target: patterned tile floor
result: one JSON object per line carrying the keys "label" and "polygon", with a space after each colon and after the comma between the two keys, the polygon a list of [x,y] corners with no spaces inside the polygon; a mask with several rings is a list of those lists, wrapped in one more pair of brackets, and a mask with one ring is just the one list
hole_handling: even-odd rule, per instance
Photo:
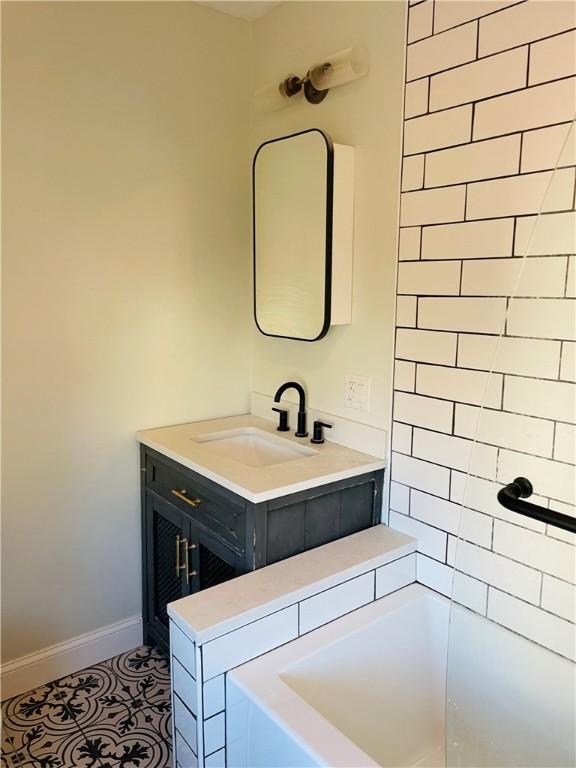
{"label": "patterned tile floor", "polygon": [[2,703],[2,731],[1,768],[167,768],[171,767],[170,700],[170,682],[168,661],[157,649],[144,646],[6,701]]}

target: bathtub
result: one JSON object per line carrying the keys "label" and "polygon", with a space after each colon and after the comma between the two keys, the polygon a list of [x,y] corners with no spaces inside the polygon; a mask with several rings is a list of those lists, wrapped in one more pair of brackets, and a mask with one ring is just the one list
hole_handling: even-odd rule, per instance
{"label": "bathtub", "polygon": [[227,675],[227,768],[306,768],[317,765],[332,768],[473,766],[488,768],[508,766],[568,768],[575,765],[575,664],[455,604],[420,584],[412,584],[235,669]]}
{"label": "bathtub", "polygon": [[346,768],[420,766],[428,768],[444,765],[445,672],[449,603],[446,599],[420,585],[411,585],[316,630],[231,672],[227,677],[227,763],[230,768],[304,768],[308,766],[326,766]]}

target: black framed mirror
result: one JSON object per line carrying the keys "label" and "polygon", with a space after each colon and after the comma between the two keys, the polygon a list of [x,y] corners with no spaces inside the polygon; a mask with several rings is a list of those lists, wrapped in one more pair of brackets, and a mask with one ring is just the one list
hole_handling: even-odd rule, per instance
{"label": "black framed mirror", "polygon": [[331,140],[321,129],[311,129],[264,142],[255,153],[253,164],[253,249],[254,271],[254,316],[258,329],[265,335],[311,342],[323,338],[329,330],[331,319],[334,148]]}

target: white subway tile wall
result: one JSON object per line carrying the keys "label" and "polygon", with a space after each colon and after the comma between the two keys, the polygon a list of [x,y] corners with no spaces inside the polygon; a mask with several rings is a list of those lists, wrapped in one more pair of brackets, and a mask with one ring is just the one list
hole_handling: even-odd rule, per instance
{"label": "white subway tile wall", "polygon": [[457,186],[453,187],[439,188],[404,193],[401,216],[402,226],[431,224],[448,221],[460,221],[463,217],[465,206],[465,196],[466,190],[464,186]]}
{"label": "white subway tile wall", "polygon": [[415,388],[415,376],[416,364],[411,362],[398,360],[396,362],[394,374],[394,385],[395,389],[404,391],[413,392]]}
{"label": "white subway tile wall", "polygon": [[[547,496],[551,501],[556,500],[571,505],[576,504],[576,484],[574,480],[574,466],[563,462],[555,461],[505,449],[501,449],[499,453],[497,480],[503,484],[512,481],[509,479],[523,475],[534,480],[536,488],[540,495]],[[574,509],[571,514],[576,514]]]}
{"label": "white subway tile wall", "polygon": [[576,298],[576,256],[570,256],[568,262],[568,269],[566,291],[566,296]]}
{"label": "white subway tile wall", "polygon": [[258,620],[235,631],[219,637],[204,644],[203,649],[203,675],[205,681],[247,661],[255,656],[266,652],[279,645],[294,639],[298,636],[298,610],[296,606],[291,606]]}
{"label": "white subway tile wall", "polygon": [[574,624],[536,607],[515,598],[496,589],[489,589],[488,606],[488,617],[500,624],[572,660],[576,660],[574,632]]}
{"label": "white subway tile wall", "polygon": [[410,490],[407,486],[394,482],[390,482],[390,508],[401,513],[408,513],[410,500]]}
{"label": "white subway tile wall", "polygon": [[415,327],[416,321],[417,298],[414,296],[403,296],[398,297],[396,309],[396,320],[398,326],[411,327]]}
{"label": "white subway tile wall", "polygon": [[209,755],[218,751],[225,747],[225,714],[222,712],[217,715],[204,719],[204,749],[205,755]]}
{"label": "white subway tile wall", "polygon": [[402,191],[421,189],[423,186],[424,172],[424,155],[414,155],[405,159],[402,174]]}
{"label": "white subway tile wall", "polygon": [[576,251],[576,214],[572,212],[545,215],[541,217],[535,227],[536,217],[526,217],[517,221],[514,250],[516,255],[521,256],[530,251],[530,255],[544,255],[571,254]]}
{"label": "white subway tile wall", "polygon": [[465,472],[469,471],[474,475],[487,478],[493,477],[496,471],[498,448],[479,443],[475,445],[472,440],[435,432],[431,430],[421,429],[415,429],[413,437],[413,454],[420,458]]}
{"label": "white subway tile wall", "polygon": [[576,74],[576,57],[574,53],[576,46],[576,34],[573,30],[564,34],[546,39],[531,46],[531,64],[529,78],[529,85],[545,82]]}
{"label": "white subway tile wall", "polygon": [[174,727],[175,731],[179,733],[191,750],[196,754],[198,750],[197,745],[197,722],[196,718],[188,709],[181,700],[178,695],[174,695],[173,700],[173,709]]}
{"label": "white subway tile wall", "polygon": [[412,435],[413,427],[399,422],[396,422],[394,426],[392,446],[394,451],[410,455],[411,451]]}
{"label": "white subway tile wall", "polygon": [[561,348],[560,380],[576,382],[576,343],[572,342],[563,342]]}
{"label": "white subway tile wall", "polygon": [[204,717],[207,718],[220,712],[225,709],[225,685],[224,674],[214,678],[203,684],[203,688],[204,702]]}
{"label": "white subway tile wall", "polygon": [[178,692],[179,697],[191,713],[196,717],[198,713],[197,698],[197,688],[196,681],[179,662],[174,655],[172,667],[172,682],[174,690]]}
{"label": "white subway tile wall", "polygon": [[490,97],[524,87],[526,82],[528,47],[523,47],[481,59],[466,65],[454,68],[433,76],[430,83],[430,106],[434,111]]}
{"label": "white subway tile wall", "polygon": [[300,635],[308,632],[374,600],[374,573],[369,573],[350,580],[340,585],[301,602],[299,607],[300,613]]}
{"label": "white subway tile wall", "polygon": [[402,359],[448,365],[454,365],[456,360],[457,344],[458,339],[457,334],[441,333],[432,333],[427,331],[398,328],[396,335],[396,353],[398,358]]}
{"label": "white subway tile wall", "polygon": [[405,100],[405,117],[408,118],[417,116],[426,112],[428,107],[428,98],[429,78],[425,78],[412,82],[406,85]]}
{"label": "white subway tile wall", "polygon": [[448,433],[452,432],[453,412],[453,404],[447,401],[401,392],[395,394],[394,405],[394,417],[396,421],[427,427],[434,430]]}
{"label": "white subway tile wall", "polygon": [[428,114],[405,121],[404,136],[404,151],[406,156],[413,154],[464,143],[470,140],[472,121],[472,110],[470,106],[465,106],[440,112]]}
{"label": "white subway tile wall", "polygon": [[408,228],[403,228],[400,233],[399,257],[400,261],[416,260],[420,258],[420,245],[421,227],[410,227]]}
{"label": "white subway tile wall", "polygon": [[453,0],[436,0],[434,15],[434,31],[439,32],[452,27],[457,26],[471,20],[480,18],[483,16],[499,10],[509,5],[519,2],[519,0],[474,0],[474,2],[456,2]]}
{"label": "white subway tile wall", "polygon": [[502,298],[489,298],[447,297],[441,296],[420,298],[418,304],[418,326],[427,329],[449,330],[459,332],[474,332],[492,334],[498,334],[503,330],[506,313],[506,300]]}
{"label": "white subway tile wall", "polygon": [[413,9],[413,13],[410,15],[408,31],[408,42],[413,42],[426,37],[432,34],[433,14],[433,2],[430,0],[426,0]]}
{"label": "white subway tile wall", "polygon": [[[463,63],[476,59],[477,39],[477,21],[470,23],[446,32],[434,35],[408,46],[407,61],[407,77],[408,81],[433,73],[445,70]],[[417,8],[410,8],[410,14],[416,12]],[[432,5],[434,0],[428,0]]]}
{"label": "white subway tile wall", "polygon": [[489,375],[486,371],[478,371],[434,365],[420,364],[418,368],[418,374],[416,382],[416,392],[423,395],[441,398],[478,405],[484,404],[496,408],[501,407],[502,403],[503,383],[503,376],[498,374]]}
{"label": "white subway tile wall", "polygon": [[399,514],[395,512],[391,511],[389,521],[390,526],[406,534],[418,539],[418,543],[419,551],[430,556],[437,560],[441,560],[445,557],[447,542],[446,533],[439,529],[421,523],[414,518]]}
{"label": "white subway tile wall", "polygon": [[226,764],[226,752],[225,747],[205,757],[205,761],[204,762],[205,768],[225,768]]}
{"label": "white subway tile wall", "polygon": [[[500,177],[517,172],[520,159],[520,147],[521,139],[519,134],[507,137],[496,138],[438,151],[430,154],[426,162],[426,186],[431,187],[443,186],[493,177]],[[422,157],[418,155],[412,157]]]}
{"label": "white subway tile wall", "polygon": [[[515,223],[514,219],[496,219],[483,221],[458,223],[425,228],[423,233],[421,259],[475,259],[501,257],[507,257],[511,255],[514,235]],[[419,253],[416,258],[420,257]]]}
{"label": "white subway tile wall", "polygon": [[[474,117],[473,136],[474,140],[529,130],[535,128],[548,126],[573,119],[576,98],[575,91],[575,78],[568,78],[543,85],[535,86],[483,101],[477,103]],[[539,0],[527,0],[526,6],[537,3]],[[557,148],[560,153],[561,145]]]}
{"label": "white subway tile wall", "polygon": [[401,198],[395,391],[391,473],[390,524],[418,538],[417,579],[495,621],[563,655],[574,657],[576,578],[576,536],[506,510],[496,501],[497,490],[520,474],[529,477],[535,486],[534,502],[567,514],[576,515],[576,362],[576,221],[575,202],[576,131],[572,123],[576,108],[576,4],[559,0],[427,0],[409,6],[404,147],[405,178]]}
{"label": "white subway tile wall", "polygon": [[[562,124],[529,131],[523,134],[522,156],[521,163],[521,172],[550,169],[574,165],[576,161],[576,133],[567,131],[569,123]],[[558,154],[560,146],[560,157]]]}
{"label": "white subway tile wall", "polygon": [[543,582],[542,597],[542,607],[546,610],[573,622],[576,620],[576,589],[573,585],[544,574]]}
{"label": "white subway tile wall", "polygon": [[[375,597],[378,599],[407,585],[416,580],[416,554],[411,554],[377,569],[376,572]],[[555,599],[559,599],[557,595]]]}
{"label": "white subway tile wall", "polygon": [[478,51],[481,56],[508,49],[554,35],[565,30],[573,29],[576,25],[576,9],[573,3],[562,0],[547,0],[543,2],[536,0],[529,1],[503,10],[499,14],[493,14],[482,19],[479,23],[479,30]]}
{"label": "white subway tile wall", "polygon": [[564,297],[566,284],[567,256],[553,258],[548,256],[531,258],[527,260],[520,258],[515,259],[470,261],[463,265],[462,280],[462,292],[472,296],[511,296],[509,295],[532,297]]}

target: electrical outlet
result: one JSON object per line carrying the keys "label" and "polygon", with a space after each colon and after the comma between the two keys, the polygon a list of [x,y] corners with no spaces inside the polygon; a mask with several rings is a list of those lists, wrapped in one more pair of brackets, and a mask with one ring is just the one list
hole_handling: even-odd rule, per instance
{"label": "electrical outlet", "polygon": [[356,375],[348,374],[345,380],[345,406],[359,410],[370,411],[370,394],[371,378]]}

